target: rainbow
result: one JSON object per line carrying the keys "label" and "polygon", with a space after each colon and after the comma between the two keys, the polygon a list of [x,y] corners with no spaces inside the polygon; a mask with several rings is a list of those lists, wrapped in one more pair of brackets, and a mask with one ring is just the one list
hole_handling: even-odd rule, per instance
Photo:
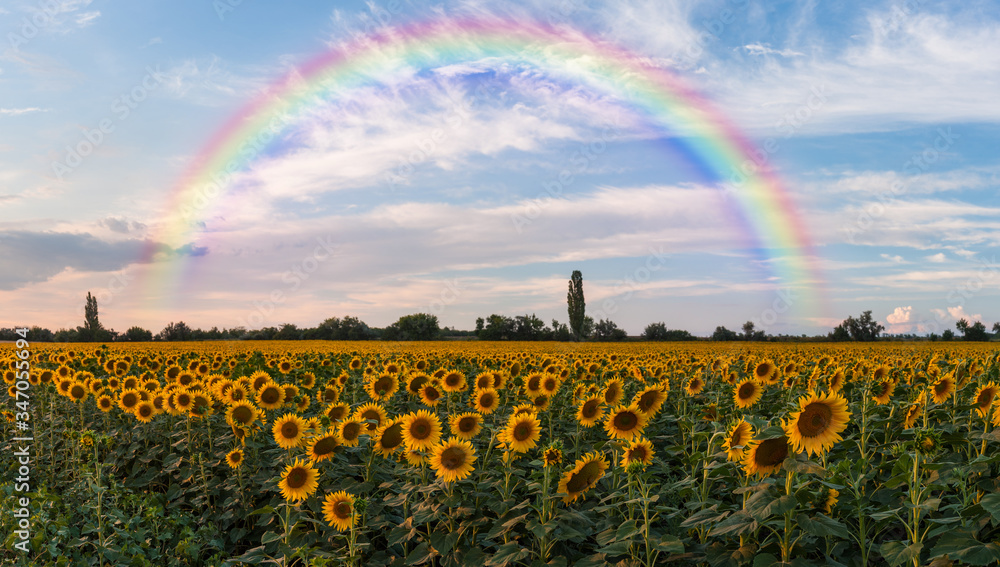
{"label": "rainbow", "polygon": [[[715,109],[674,74],[650,64],[645,58],[570,28],[502,19],[460,19],[444,18],[390,29],[323,53],[278,80],[229,119],[206,144],[172,189],[166,215],[145,252],[145,287],[153,292],[147,297],[167,297],[176,292],[190,260],[178,251],[199,237],[198,222],[227,195],[231,175],[242,170],[259,158],[269,143],[304,110],[362,86],[375,85],[420,70],[493,58],[531,65],[554,75],[614,96],[644,117],[651,125],[676,137],[691,165],[712,177],[738,212],[754,248],[764,257],[783,287],[796,289],[803,304],[794,306],[796,313],[806,306],[815,313],[823,301],[823,278],[806,227],[777,175],[765,164],[753,160],[761,153]],[[169,258],[156,257],[167,249]]]}

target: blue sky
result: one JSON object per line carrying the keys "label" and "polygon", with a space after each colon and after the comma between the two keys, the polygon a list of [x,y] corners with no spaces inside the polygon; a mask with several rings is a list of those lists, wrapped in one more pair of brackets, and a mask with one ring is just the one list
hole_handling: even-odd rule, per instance
{"label": "blue sky", "polygon": [[[952,328],[959,317],[998,321],[1000,141],[1000,2],[672,2],[649,0],[590,2],[584,0],[335,2],[14,0],[0,6],[0,268],[0,326],[36,324],[56,329],[80,325],[86,292],[98,294],[104,324],[122,331],[135,324],[157,331],[173,320],[197,326],[315,325],[329,316],[355,315],[377,327],[413,312],[432,312],[446,325],[469,329],[478,316],[531,314],[566,322],[565,284],[574,268],[583,271],[588,311],[637,334],[652,321],[706,336],[719,324],[736,330],[749,319],[773,333],[825,333],[840,320],[868,309],[891,331],[924,333]],[[684,78],[754,142],[780,141],[771,158],[811,233],[826,281],[828,308],[767,311],[799,284],[781,281],[748,241],[717,188],[695,170],[667,133],[653,128],[621,100],[510,61],[469,61],[463,66],[423,70],[401,85],[361,88],[309,109],[247,170],[187,249],[189,270],[170,298],[156,297],[140,282],[142,246],[157,237],[175,182],[210,137],[252,96],[311,58],[371,31],[428,19],[462,16],[500,17],[556,23],[621,46]],[[600,142],[602,151],[590,155],[559,196],[542,200],[539,216],[519,229],[513,223],[584,149]],[[404,165],[430,133],[444,124],[447,136],[411,169]],[[67,150],[89,137],[97,149],[66,170]],[[472,106],[462,120],[453,120],[457,101]],[[336,252],[316,255],[318,241]]]}

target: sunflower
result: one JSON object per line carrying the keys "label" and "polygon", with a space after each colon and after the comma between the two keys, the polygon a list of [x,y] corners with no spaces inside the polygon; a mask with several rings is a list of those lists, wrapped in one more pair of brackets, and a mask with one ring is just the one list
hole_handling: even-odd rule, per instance
{"label": "sunflower", "polygon": [[409,450],[428,450],[441,440],[441,424],[438,417],[425,410],[417,410],[402,417],[404,442]]}
{"label": "sunflower", "polygon": [[279,485],[282,494],[287,501],[294,502],[304,500],[314,493],[318,487],[318,473],[313,467],[311,463],[295,459],[294,462],[286,467]]}
{"label": "sunflower", "polygon": [[690,396],[695,396],[701,393],[705,386],[704,380],[699,376],[692,376],[688,381],[685,387],[685,392]]}
{"label": "sunflower", "polygon": [[265,383],[257,390],[256,397],[257,405],[266,410],[273,410],[281,407],[285,400],[285,389],[277,383],[269,381]]}
{"label": "sunflower", "polygon": [[408,379],[406,388],[409,394],[415,396],[419,396],[422,388],[431,378],[426,374],[421,372],[417,372],[410,375]]}
{"label": "sunflower", "polygon": [[156,413],[156,411],[152,403],[148,401],[142,401],[137,404],[134,410],[134,414],[137,420],[143,423],[147,423],[151,422]]}
{"label": "sunflower", "polygon": [[978,388],[973,398],[972,404],[976,407],[977,411],[981,417],[985,418],[989,417],[990,409],[1000,392],[1000,386],[993,382],[990,382]]}
{"label": "sunflower", "polygon": [[746,446],[753,435],[753,429],[751,425],[742,419],[741,419],[728,430],[723,447],[727,452],[727,459],[730,461],[739,461],[743,458]]}
{"label": "sunflower", "polygon": [[491,387],[487,387],[476,391],[474,395],[474,409],[478,412],[485,415],[491,414],[499,405],[499,396],[497,390]]}
{"label": "sunflower", "polygon": [[942,376],[931,386],[931,391],[933,403],[940,404],[946,401],[955,391],[956,385],[953,373],[949,373]]}
{"label": "sunflower", "polygon": [[923,409],[923,404],[918,401],[909,407],[904,418],[904,429],[910,429],[914,427],[917,419],[922,415]]}
{"label": "sunflower", "polygon": [[439,478],[446,483],[466,478],[474,470],[473,463],[477,459],[474,448],[469,441],[454,438],[436,445],[431,449],[431,454],[429,464]]}
{"label": "sunflower", "polygon": [[449,371],[441,379],[442,388],[447,392],[459,392],[467,389],[467,384],[465,375],[457,371]]}
{"label": "sunflower", "polygon": [[592,427],[603,417],[604,411],[603,396],[596,395],[590,397],[583,401],[578,410],[576,418],[580,424],[585,427]]}
{"label": "sunflower", "polygon": [[561,381],[559,377],[551,375],[546,375],[541,381],[541,393],[547,396],[552,397],[558,390],[561,384]]}
{"label": "sunflower", "polygon": [[326,433],[326,434],[315,436],[308,443],[307,454],[311,462],[317,462],[332,458],[335,450],[340,444],[336,433]]}
{"label": "sunflower", "polygon": [[525,395],[530,398],[540,395],[542,392],[542,381],[545,377],[545,374],[540,372],[533,372],[524,378],[524,387]]}
{"label": "sunflower", "polygon": [[346,531],[351,529],[356,523],[356,516],[354,512],[355,498],[344,491],[340,491],[326,496],[322,509],[323,509],[324,520],[330,525],[341,531]]}
{"label": "sunflower", "polygon": [[877,405],[885,405],[889,402],[894,391],[896,384],[894,380],[883,380],[875,384],[872,391],[872,397]]}
{"label": "sunflower", "polygon": [[605,386],[603,394],[604,402],[606,405],[613,406],[619,404],[624,394],[622,380],[615,378],[608,381]]}
{"label": "sunflower", "polygon": [[403,430],[402,421],[394,419],[387,422],[377,430],[373,436],[374,449],[388,459],[393,454],[404,444]]}
{"label": "sunflower", "polygon": [[338,402],[339,401],[340,391],[337,386],[331,383],[327,383],[321,390],[316,393],[317,402],[326,405]]}
{"label": "sunflower", "polygon": [[128,389],[122,391],[119,397],[118,405],[123,411],[131,413],[136,406],[141,400],[138,390]]}
{"label": "sunflower", "polygon": [[747,378],[737,383],[734,387],[733,399],[737,408],[744,409],[750,408],[759,401],[763,393],[763,389],[759,382],[753,378]]}
{"label": "sunflower", "polygon": [[423,404],[429,407],[434,407],[441,401],[443,394],[438,385],[433,382],[429,382],[424,384],[420,391],[420,397]]}
{"label": "sunflower", "polygon": [[107,395],[100,395],[96,400],[97,406],[101,411],[106,413],[110,411],[114,406],[114,401]]}
{"label": "sunflower", "polygon": [[244,458],[244,454],[242,449],[234,449],[227,454],[225,459],[227,464],[230,468],[235,469],[242,465]]}
{"label": "sunflower", "polygon": [[655,415],[660,409],[668,396],[667,392],[662,386],[656,385],[647,387],[633,396],[632,404],[639,408],[640,411],[649,416]]}
{"label": "sunflower", "polygon": [[508,420],[507,426],[502,433],[503,439],[514,453],[523,453],[535,447],[537,442],[540,438],[541,432],[541,425],[539,420],[534,413],[529,414],[516,414],[511,416]]}
{"label": "sunflower", "polygon": [[557,442],[549,446],[543,453],[543,461],[545,466],[547,467],[556,465],[562,462],[563,456],[561,448],[560,449],[561,443]]}
{"label": "sunflower", "polygon": [[373,378],[365,380],[364,388],[371,399],[377,402],[387,401],[393,397],[399,387],[399,381],[396,374],[385,372]]}
{"label": "sunflower", "polygon": [[366,423],[358,418],[351,418],[343,420],[337,425],[336,432],[340,443],[347,447],[353,447],[359,445],[359,439],[361,435],[367,433]]}
{"label": "sunflower", "polygon": [[806,451],[809,455],[826,453],[841,438],[840,433],[846,429],[851,413],[847,411],[847,400],[840,395],[827,393],[819,394],[814,392],[799,399],[800,411],[790,414],[790,421],[783,427],[795,452]]}
{"label": "sunflower", "polygon": [[75,402],[80,402],[87,398],[88,393],[88,389],[84,384],[77,382],[72,385],[69,390],[69,396],[71,400]]}
{"label": "sunflower", "polygon": [[647,416],[640,411],[634,404],[629,406],[618,406],[608,414],[605,423],[605,429],[611,439],[630,439],[635,436],[641,434],[647,420]]}
{"label": "sunflower", "polygon": [[563,502],[567,504],[572,502],[595,486],[609,466],[603,455],[592,451],[576,461],[574,468],[564,474],[559,483],[558,492],[566,494],[563,498]]}
{"label": "sunflower", "polygon": [[884,380],[889,377],[890,372],[891,374],[891,369],[888,365],[882,364],[874,369],[872,373],[872,377],[873,381],[879,381]]}
{"label": "sunflower", "polygon": [[248,377],[250,386],[257,392],[266,384],[270,383],[274,383],[270,375],[264,371],[260,370],[254,372]]}
{"label": "sunflower", "polygon": [[535,408],[536,412],[541,412],[546,410],[549,406],[551,401],[549,397],[543,394],[534,397],[531,401],[533,407]]}
{"label": "sunflower", "polygon": [[323,414],[329,418],[333,422],[341,421],[346,418],[350,410],[349,404],[345,403],[331,403],[324,409]]}
{"label": "sunflower", "polygon": [[622,456],[621,467],[626,469],[633,463],[637,463],[644,467],[651,464],[655,452],[650,441],[640,436],[634,439],[626,448]]}
{"label": "sunflower", "polygon": [[777,381],[777,366],[770,360],[766,360],[754,366],[753,374],[753,378],[764,384],[771,385],[775,384]]}
{"label": "sunflower", "polygon": [[[383,422],[387,419],[388,415],[383,407],[375,403],[368,403],[359,407],[353,414],[353,418],[367,423],[367,429],[369,433],[373,432],[381,426]],[[376,423],[371,423],[372,420]]]}
{"label": "sunflower", "polygon": [[271,430],[275,440],[279,447],[290,450],[303,444],[306,428],[306,422],[295,413],[288,413],[276,420]]}
{"label": "sunflower", "polygon": [[475,412],[468,412],[450,417],[449,423],[451,434],[461,440],[470,440],[478,434],[481,430],[482,416]]}
{"label": "sunflower", "polygon": [[787,435],[764,440],[752,441],[744,452],[743,465],[746,475],[756,474],[761,477],[768,476],[780,470],[784,461],[791,451]]}
{"label": "sunflower", "polygon": [[831,488],[823,488],[820,493],[814,506],[816,510],[821,511],[828,515],[831,513],[833,508],[838,501],[839,491]]}

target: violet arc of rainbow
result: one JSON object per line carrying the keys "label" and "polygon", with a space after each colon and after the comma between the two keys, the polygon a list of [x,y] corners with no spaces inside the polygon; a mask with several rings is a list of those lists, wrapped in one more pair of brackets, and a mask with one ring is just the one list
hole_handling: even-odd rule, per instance
{"label": "violet arc of rainbow", "polygon": [[226,196],[230,178],[259,159],[264,148],[305,110],[357,88],[407,76],[414,71],[494,58],[525,64],[614,96],[644,117],[653,126],[683,141],[687,158],[698,160],[698,168],[712,172],[741,216],[756,247],[762,250],[782,286],[800,291],[801,304],[791,307],[816,313],[825,307],[824,281],[818,258],[803,218],[777,174],[766,165],[754,162],[756,148],[717,110],[674,73],[651,64],[648,59],[574,29],[539,23],[496,19],[456,19],[444,18],[394,28],[324,52],[276,81],[237,112],[208,141],[172,189],[165,217],[144,253],[143,262],[148,265],[143,284],[153,297],[169,297],[183,276],[185,255],[173,253],[166,259],[156,259],[157,254],[189,248],[199,232],[199,221]]}

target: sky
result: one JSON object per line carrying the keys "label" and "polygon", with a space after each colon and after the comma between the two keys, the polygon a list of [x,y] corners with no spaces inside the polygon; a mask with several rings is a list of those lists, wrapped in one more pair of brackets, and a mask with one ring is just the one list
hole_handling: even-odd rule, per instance
{"label": "sky", "polygon": [[[197,327],[315,326],[328,317],[355,316],[379,328],[408,313],[431,313],[445,326],[471,330],[477,317],[532,314],[565,323],[567,281],[574,270],[582,271],[588,313],[638,335],[654,321],[707,337],[719,325],[738,330],[746,320],[773,334],[825,334],[846,317],[868,310],[892,333],[940,333],[962,319],[1000,322],[1000,162],[1000,2],[837,2],[586,0],[305,1],[289,3],[232,0],[192,1],[10,0],[0,8],[0,328],[35,324],[55,330],[82,325],[86,293],[97,296],[103,326],[121,331],[136,325],[156,332],[175,320]],[[176,191],[207,146],[248,103],[313,59],[413,23],[470,19],[539,22],[624,50],[693,89],[756,149],[767,148],[768,165],[787,191],[793,219],[808,232],[810,259],[819,270],[809,278],[781,277],[782,250],[762,249],[718,179],[701,174],[688,149],[699,140],[649,119],[624,97],[517,58],[478,58],[434,64],[321,93],[235,174],[219,199],[200,211],[180,242],[167,230],[178,211]]]}

